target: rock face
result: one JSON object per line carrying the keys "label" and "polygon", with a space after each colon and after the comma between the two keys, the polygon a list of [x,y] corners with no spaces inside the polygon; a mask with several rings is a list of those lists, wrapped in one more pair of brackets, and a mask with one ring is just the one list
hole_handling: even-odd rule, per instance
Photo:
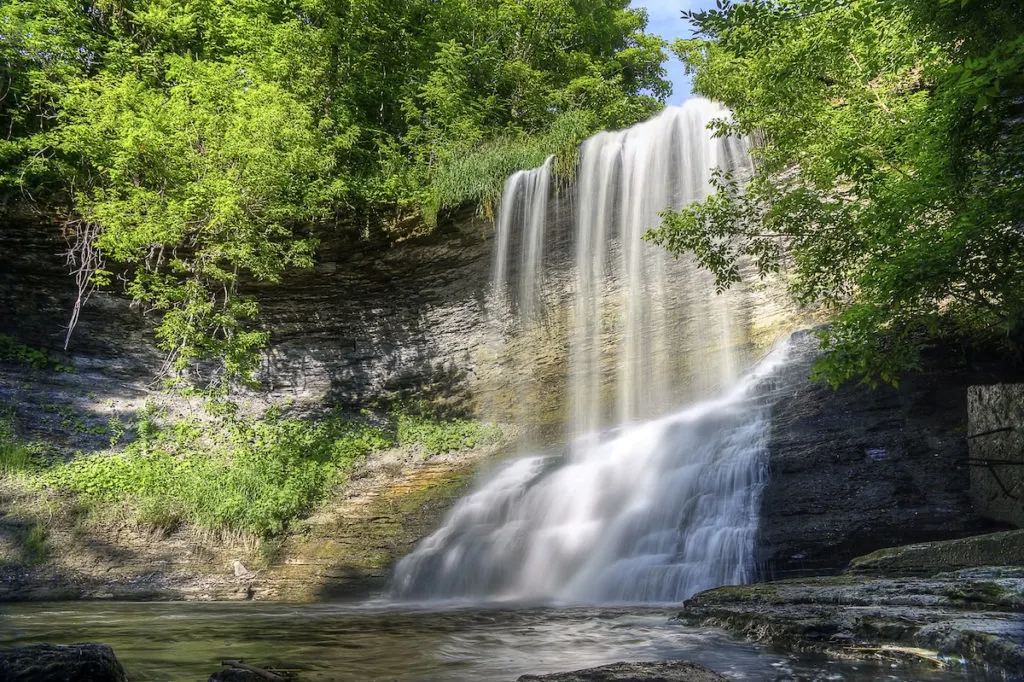
{"label": "rock face", "polygon": [[762,576],[769,579],[840,571],[852,557],[886,547],[933,540],[949,539],[1000,528],[977,511],[970,500],[967,433],[967,386],[1006,378],[1009,371],[1004,365],[981,358],[967,358],[947,352],[928,357],[925,372],[906,376],[897,388],[844,385],[837,390],[806,380],[815,355],[808,338],[797,338],[799,349],[772,410],[768,481],[762,496],[757,552]]}
{"label": "rock face", "polygon": [[971,468],[970,483],[971,497],[979,511],[986,516],[1019,527],[1024,527],[1024,384],[1000,384],[991,386],[972,386],[968,392],[969,451]]}
{"label": "rock face", "polygon": [[[345,232],[322,232],[318,263],[313,270],[289,273],[280,285],[248,285],[242,288],[259,299],[263,321],[272,334],[261,376],[265,391],[254,397],[359,406],[371,401],[414,394],[501,419],[530,413],[536,423],[554,425],[562,423],[574,271],[573,211],[568,191],[550,199],[544,262],[544,325],[524,331],[488,307],[494,227],[490,221],[465,212],[438,226],[434,233],[387,248],[362,242]],[[62,254],[67,250],[59,226],[36,215],[0,212],[0,332],[32,346],[61,350],[67,319],[77,294]],[[152,318],[116,293],[97,293],[84,306],[68,350],[76,373],[67,380],[105,399],[120,386],[141,390],[151,384],[163,358],[153,345]],[[744,364],[773,343],[781,332],[791,330],[796,317],[780,287],[761,284],[730,293],[730,313],[736,324],[736,338],[730,339]],[[689,331],[679,330],[676,356],[688,363],[702,340],[698,320]],[[517,277],[519,264],[512,262],[507,276]]]}
{"label": "rock face", "polygon": [[93,682],[127,682],[125,671],[109,646],[100,644],[78,644],[65,646],[39,644],[18,648],[0,649],[0,679],[10,682],[72,682],[86,680]]}
{"label": "rock face", "polygon": [[[371,247],[344,233],[323,233],[320,260],[315,270],[290,274],[282,286],[249,285],[248,290],[260,298],[264,320],[273,335],[262,378],[270,396],[315,402],[323,400],[354,404],[407,391],[464,398],[466,386],[475,386],[476,353],[485,340],[487,328],[483,321],[492,228],[487,221],[464,215],[427,238],[385,249]],[[66,322],[77,293],[64,262],[65,245],[58,226],[33,215],[0,213],[0,331],[26,344],[55,350],[63,347]],[[151,383],[161,365],[160,353],[153,347],[152,319],[117,293],[99,293],[87,301],[68,350],[84,387],[96,378],[140,387]]]}
{"label": "rock face", "polygon": [[538,676],[532,675],[521,676],[517,682],[690,682],[724,682],[726,678],[701,665],[683,661],[647,663],[619,663],[564,673],[558,673]]}
{"label": "rock face", "polygon": [[[552,197],[544,261],[546,276],[541,296],[550,310],[543,325],[524,333],[506,320],[492,320],[487,305],[492,259],[493,225],[487,220],[464,214],[438,227],[436,233],[386,249],[361,243],[340,232],[322,234],[317,268],[289,274],[281,285],[248,287],[257,296],[272,339],[262,374],[265,391],[244,397],[258,408],[261,402],[291,398],[302,407],[329,402],[351,407],[410,394],[499,419],[526,415],[559,437],[566,408],[564,397],[574,242],[568,196]],[[302,536],[288,539],[282,552],[286,560],[272,571],[254,569],[253,558],[233,547],[228,553],[194,546],[174,532],[160,538],[130,529],[109,529],[95,537],[52,539],[78,547],[54,575],[41,575],[38,566],[16,571],[0,588],[7,598],[143,597],[156,598],[313,598],[306,585],[323,585],[332,595],[355,583],[379,585],[386,574],[388,561],[432,529],[440,504],[421,520],[406,511],[402,519],[388,511],[439,492],[446,500],[470,474],[462,468],[438,473],[427,494],[417,488],[399,498],[402,505],[378,506],[391,493],[339,502],[357,520],[365,509],[381,524],[344,523],[340,515],[314,516]],[[0,405],[13,405],[27,438],[55,444],[64,452],[105,450],[110,440],[103,428],[111,417],[130,420],[153,392],[152,380],[163,359],[152,343],[151,319],[117,293],[95,294],[84,307],[64,363],[74,366],[74,373],[46,373],[0,362]],[[35,215],[0,214],[0,331],[22,343],[54,350],[63,347],[65,322],[76,296],[73,279],[66,272],[60,227]],[[776,291],[760,284],[736,311],[737,338],[728,341],[750,360],[791,322]],[[4,524],[0,505],[0,547],[23,531]],[[250,582],[230,569],[234,559],[259,576]],[[379,525],[404,529],[386,538],[375,532]],[[680,346],[678,356],[684,359],[692,349]],[[514,277],[520,265],[513,263],[508,276]]]}

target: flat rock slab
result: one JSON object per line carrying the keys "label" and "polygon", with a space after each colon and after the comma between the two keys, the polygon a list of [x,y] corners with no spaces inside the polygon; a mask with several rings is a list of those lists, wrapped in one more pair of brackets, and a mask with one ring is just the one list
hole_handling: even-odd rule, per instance
{"label": "flat rock slab", "polygon": [[671,662],[629,663],[623,662],[592,668],[569,672],[544,675],[523,675],[516,682],[675,682],[724,682],[726,678],[701,665],[684,661],[669,661]]}
{"label": "flat rock slab", "polygon": [[881,578],[850,574],[721,588],[697,594],[685,603],[679,619],[688,624],[721,627],[740,633],[747,638],[802,651],[814,651],[843,656],[873,655],[881,646],[915,648],[1004,670],[1014,680],[1024,671],[1024,567],[988,567],[942,573],[926,578],[911,577]]}
{"label": "flat rock slab", "polygon": [[7,682],[74,682],[78,681],[101,682],[125,682],[127,678],[124,670],[110,646],[99,644],[78,644],[63,646],[47,644],[38,644],[16,648],[0,649],[0,680]]}

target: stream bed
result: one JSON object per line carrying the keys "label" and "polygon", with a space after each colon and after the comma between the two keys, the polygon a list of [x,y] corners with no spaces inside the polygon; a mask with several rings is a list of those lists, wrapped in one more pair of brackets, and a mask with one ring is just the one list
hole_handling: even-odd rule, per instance
{"label": "stream bed", "polygon": [[841,661],[794,655],[738,640],[718,630],[687,627],[672,620],[678,607],[574,608],[496,606],[492,608],[386,603],[343,604],[94,602],[0,603],[0,647],[46,642],[61,644],[97,642],[111,645],[133,681],[203,681],[227,659],[244,659],[249,663],[299,671],[303,680],[512,681],[522,674],[564,671],[623,661],[685,659],[701,663],[733,680],[799,681],[964,680],[983,682],[997,679],[980,670],[939,671],[926,667],[875,661]]}

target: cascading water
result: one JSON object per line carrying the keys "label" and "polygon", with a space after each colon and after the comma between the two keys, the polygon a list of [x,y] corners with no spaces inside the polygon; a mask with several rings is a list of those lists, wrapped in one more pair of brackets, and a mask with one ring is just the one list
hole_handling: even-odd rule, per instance
{"label": "cascading water", "polygon": [[[740,169],[748,162],[742,140],[712,137],[708,122],[728,113],[710,102],[696,99],[625,131],[598,134],[582,145],[575,189],[575,229],[571,239],[572,253],[567,422],[571,448],[561,455],[528,455],[506,463],[454,508],[443,526],[397,565],[393,585],[396,595],[415,598],[548,599],[575,601],[678,601],[701,589],[751,579],[767,420],[763,396],[778,354],[741,380],[731,296],[716,296],[708,275],[640,239],[660,221],[659,211],[705,197],[714,168]],[[496,318],[511,319],[523,331],[543,324],[545,263],[552,159],[540,167],[508,178],[498,220],[491,303]],[[665,417],[665,413],[689,399],[692,406]]]}

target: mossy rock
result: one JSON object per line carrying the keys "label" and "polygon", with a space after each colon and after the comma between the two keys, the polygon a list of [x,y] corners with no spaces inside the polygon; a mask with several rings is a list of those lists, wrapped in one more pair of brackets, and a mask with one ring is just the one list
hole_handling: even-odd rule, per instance
{"label": "mossy rock", "polygon": [[1013,530],[938,542],[924,543],[882,549],[853,559],[848,568],[850,573],[890,577],[905,576],[930,576],[945,572],[985,566],[1024,566],[1024,530]]}
{"label": "mossy rock", "polygon": [[48,644],[38,644],[18,648],[0,649],[0,679],[10,682],[69,682],[77,680],[88,680],[92,682],[126,682],[127,678],[121,663],[117,660],[111,647],[103,644],[78,644],[63,646]]}

